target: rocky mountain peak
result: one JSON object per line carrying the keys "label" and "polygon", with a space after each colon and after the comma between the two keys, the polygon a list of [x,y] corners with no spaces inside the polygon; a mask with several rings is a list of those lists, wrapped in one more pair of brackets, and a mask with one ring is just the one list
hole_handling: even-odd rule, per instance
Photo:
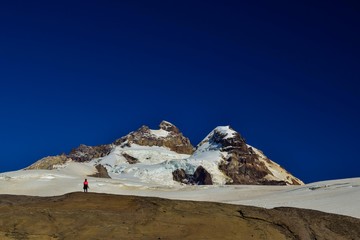
{"label": "rocky mountain peak", "polygon": [[144,125],[140,127],[137,131],[142,133],[146,133],[150,134],[150,128],[148,126]]}
{"label": "rocky mountain peak", "polygon": [[[220,151],[222,158],[219,164],[219,169],[232,180],[231,184],[268,184],[274,185],[297,184],[301,184],[302,182],[291,175],[278,165],[273,162],[264,155],[261,152],[246,144],[245,139],[237,132],[229,126],[219,126],[209,133],[197,147],[195,154],[199,154],[210,151]],[[281,172],[281,178],[278,173],[273,171],[275,170]]]}
{"label": "rocky mountain peak", "polygon": [[167,121],[163,120],[160,124],[160,126],[159,124],[160,129],[170,132],[176,133],[180,133],[179,129],[174,125],[171,123]]}
{"label": "rocky mountain peak", "polygon": [[135,144],[143,146],[153,146],[166,147],[173,151],[183,154],[193,154],[194,148],[187,137],[184,137],[183,135],[177,127],[171,123],[166,121],[162,121],[159,126],[161,128],[157,130],[150,129],[148,126],[141,126],[138,130],[131,132],[127,135],[115,141],[114,144],[118,146],[127,147],[131,146],[131,144]]}
{"label": "rocky mountain peak", "polygon": [[218,126],[206,136],[203,140],[203,141],[198,144],[197,149],[201,149],[203,150],[209,147],[211,151],[217,149],[223,151],[229,151],[233,149],[239,149],[243,151],[247,151],[247,146],[245,141],[241,136],[239,133],[234,130],[229,126]]}

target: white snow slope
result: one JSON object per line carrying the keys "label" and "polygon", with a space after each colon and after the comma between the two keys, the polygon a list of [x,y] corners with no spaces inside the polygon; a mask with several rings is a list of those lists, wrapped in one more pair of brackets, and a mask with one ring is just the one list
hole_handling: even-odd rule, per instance
{"label": "white snow slope", "polygon": [[[85,177],[89,180],[90,187],[90,191],[94,192],[127,195],[149,196],[173,199],[204,201],[210,201],[236,204],[257,206],[269,208],[285,206],[312,209],[360,218],[360,178],[346,179],[327,181],[309,184],[301,186],[271,186],[229,185],[195,186],[190,186],[178,184],[166,185],[162,184],[160,176],[158,181],[150,181],[146,180],[146,171],[152,171],[148,166],[143,172],[144,178],[135,178],[119,177],[116,179],[111,179],[87,177],[96,171],[92,164],[88,164],[71,162],[54,170],[21,170],[12,172],[0,173],[0,194],[30,195],[37,196],[49,196],[60,195],[71,192],[82,191],[82,183]],[[174,167],[172,160],[165,160],[165,162],[153,164],[163,164],[165,169]],[[131,168],[125,170],[131,173]],[[181,162],[177,164],[186,164],[186,162]]]}

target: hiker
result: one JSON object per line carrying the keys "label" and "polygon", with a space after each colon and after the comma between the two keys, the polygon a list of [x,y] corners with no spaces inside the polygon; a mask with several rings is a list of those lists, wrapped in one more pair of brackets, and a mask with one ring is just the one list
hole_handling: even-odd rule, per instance
{"label": "hiker", "polygon": [[87,179],[86,178],[83,184],[83,186],[84,192],[88,192],[88,189],[89,187]]}

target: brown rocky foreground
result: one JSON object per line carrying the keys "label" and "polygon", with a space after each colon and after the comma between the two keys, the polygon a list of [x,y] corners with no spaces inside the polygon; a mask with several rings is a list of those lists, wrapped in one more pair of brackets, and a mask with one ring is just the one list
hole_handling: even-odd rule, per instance
{"label": "brown rocky foreground", "polygon": [[232,239],[324,239],[360,239],[360,219],[303,209],[287,208],[265,209],[253,207],[204,202],[178,201],[155,198],[77,192],[55,197],[39,197],[4,195],[0,195],[0,239],[92,239]]}

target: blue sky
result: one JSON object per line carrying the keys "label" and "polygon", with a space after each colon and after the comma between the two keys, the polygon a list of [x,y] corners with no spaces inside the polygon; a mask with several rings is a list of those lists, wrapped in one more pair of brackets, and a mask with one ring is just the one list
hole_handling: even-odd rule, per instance
{"label": "blue sky", "polygon": [[360,34],[360,8],[358,3],[340,1],[270,1],[176,1],[102,1],[0,1],[0,108],[1,112],[0,125],[0,172],[20,169],[45,156],[67,152],[80,144],[95,145],[109,143],[144,124],[156,129],[161,120],[173,122],[195,146],[217,125],[230,125],[244,136],[248,143],[264,151],[266,155],[306,182],[360,176],[358,150],[360,130],[359,126]]}

